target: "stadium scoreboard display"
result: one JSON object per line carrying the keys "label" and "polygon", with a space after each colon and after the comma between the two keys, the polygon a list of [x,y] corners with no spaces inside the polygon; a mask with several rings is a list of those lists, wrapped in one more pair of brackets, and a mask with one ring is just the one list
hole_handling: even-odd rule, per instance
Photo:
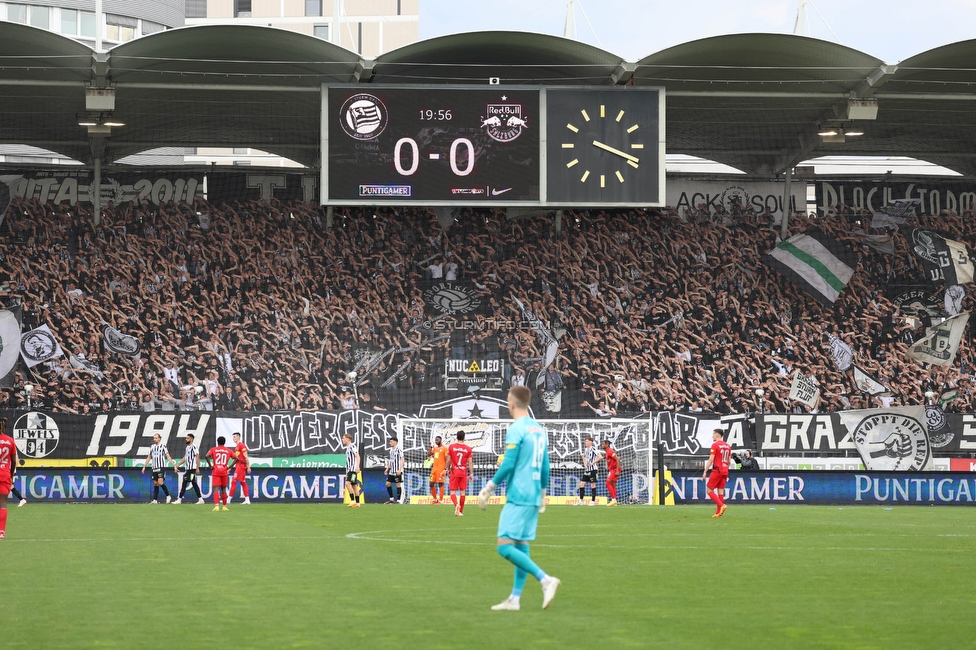
{"label": "stadium scoreboard display", "polygon": [[441,206],[644,207],[664,205],[664,90],[659,88],[599,88],[475,86],[342,86],[322,86],[322,203],[329,205],[410,205]]}

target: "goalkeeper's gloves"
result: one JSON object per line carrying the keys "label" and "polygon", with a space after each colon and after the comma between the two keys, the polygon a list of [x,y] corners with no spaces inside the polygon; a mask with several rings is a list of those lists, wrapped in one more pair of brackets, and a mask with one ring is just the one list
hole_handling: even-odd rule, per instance
{"label": "goalkeeper's gloves", "polygon": [[480,492],[478,496],[478,506],[481,510],[485,510],[488,504],[490,497],[494,495],[497,486],[493,481],[489,480],[488,482]]}
{"label": "goalkeeper's gloves", "polygon": [[542,489],[542,502],[539,508],[538,512],[541,514],[545,512],[546,508],[546,503],[547,489]]}

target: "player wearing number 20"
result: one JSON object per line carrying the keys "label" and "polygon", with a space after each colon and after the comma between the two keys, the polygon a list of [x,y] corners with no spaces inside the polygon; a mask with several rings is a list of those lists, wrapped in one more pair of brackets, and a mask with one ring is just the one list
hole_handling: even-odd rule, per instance
{"label": "player wearing number 20", "polygon": [[711,471],[707,481],[707,491],[709,498],[715,502],[717,507],[716,512],[713,518],[721,517],[727,509],[724,499],[724,491],[728,476],[731,453],[731,446],[723,440],[723,433],[721,429],[714,429],[713,434],[713,440],[708,461],[706,463],[703,478]]}
{"label": "player wearing number 20", "polygon": [[507,430],[504,460],[494,476],[479,494],[478,505],[484,510],[499,483],[507,482],[507,499],[499,520],[497,547],[498,553],[515,566],[514,586],[510,596],[500,604],[493,606],[492,610],[519,610],[521,594],[528,574],[539,580],[543,590],[543,610],[549,606],[560,584],[559,579],[548,575],[530,558],[529,542],[535,539],[539,514],[545,511],[545,496],[550,474],[547,437],[545,429],[527,414],[532,392],[523,386],[515,386],[508,392],[508,409],[515,421]]}

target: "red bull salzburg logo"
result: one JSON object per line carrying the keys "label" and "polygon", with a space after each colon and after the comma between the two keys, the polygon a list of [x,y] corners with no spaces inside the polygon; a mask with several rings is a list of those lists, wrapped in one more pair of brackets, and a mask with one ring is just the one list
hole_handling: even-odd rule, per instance
{"label": "red bull salzburg logo", "polygon": [[[482,127],[486,129],[487,134],[494,140],[505,143],[513,141],[521,135],[523,128],[528,128],[527,118],[522,114],[522,104],[497,103],[499,104],[487,104],[486,109],[486,114],[482,119]],[[508,97],[502,96],[503,103]]]}

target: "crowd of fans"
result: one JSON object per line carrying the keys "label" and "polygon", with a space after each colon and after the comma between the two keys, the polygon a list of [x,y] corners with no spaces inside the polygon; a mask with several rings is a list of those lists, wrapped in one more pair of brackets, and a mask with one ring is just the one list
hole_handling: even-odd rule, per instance
{"label": "crowd of fans", "polygon": [[[874,250],[856,231],[870,231],[865,217],[841,206],[824,216],[792,215],[790,235],[814,227],[848,244],[858,255],[856,274],[833,308],[823,306],[765,266],[760,257],[780,240],[769,215],[743,210],[579,210],[511,222],[501,210],[462,210],[451,227],[443,229],[431,210],[418,209],[337,210],[332,219],[316,205],[272,202],[107,205],[97,226],[88,207],[15,199],[0,232],[0,265],[7,306],[22,305],[24,331],[47,323],[65,355],[16,373],[13,387],[0,391],[0,407],[44,406],[55,411],[80,414],[131,409],[313,410],[351,408],[413,412],[417,393],[443,389],[443,360],[455,355],[506,360],[506,380],[563,394],[560,406],[539,402],[536,407],[589,416],[626,416],[659,409],[725,412],[811,410],[788,399],[795,369],[821,385],[820,411],[924,402],[926,392],[959,387],[952,410],[973,411],[974,356],[968,335],[953,368],[926,367],[905,357],[907,346],[923,335],[927,317],[899,309],[885,292],[890,285],[922,279],[904,238],[894,234],[894,255]],[[852,346],[857,364],[893,390],[894,397],[868,397],[832,364],[829,343],[832,334]],[[454,281],[477,296],[480,306],[473,312],[445,316],[423,298],[425,290],[442,281]],[[918,220],[972,245],[976,230],[971,219],[943,214]],[[137,357],[108,353],[103,342],[103,323],[138,338],[143,347]],[[525,318],[516,298],[558,338],[558,358],[547,370],[545,341]],[[359,369],[355,391],[346,373]]]}

